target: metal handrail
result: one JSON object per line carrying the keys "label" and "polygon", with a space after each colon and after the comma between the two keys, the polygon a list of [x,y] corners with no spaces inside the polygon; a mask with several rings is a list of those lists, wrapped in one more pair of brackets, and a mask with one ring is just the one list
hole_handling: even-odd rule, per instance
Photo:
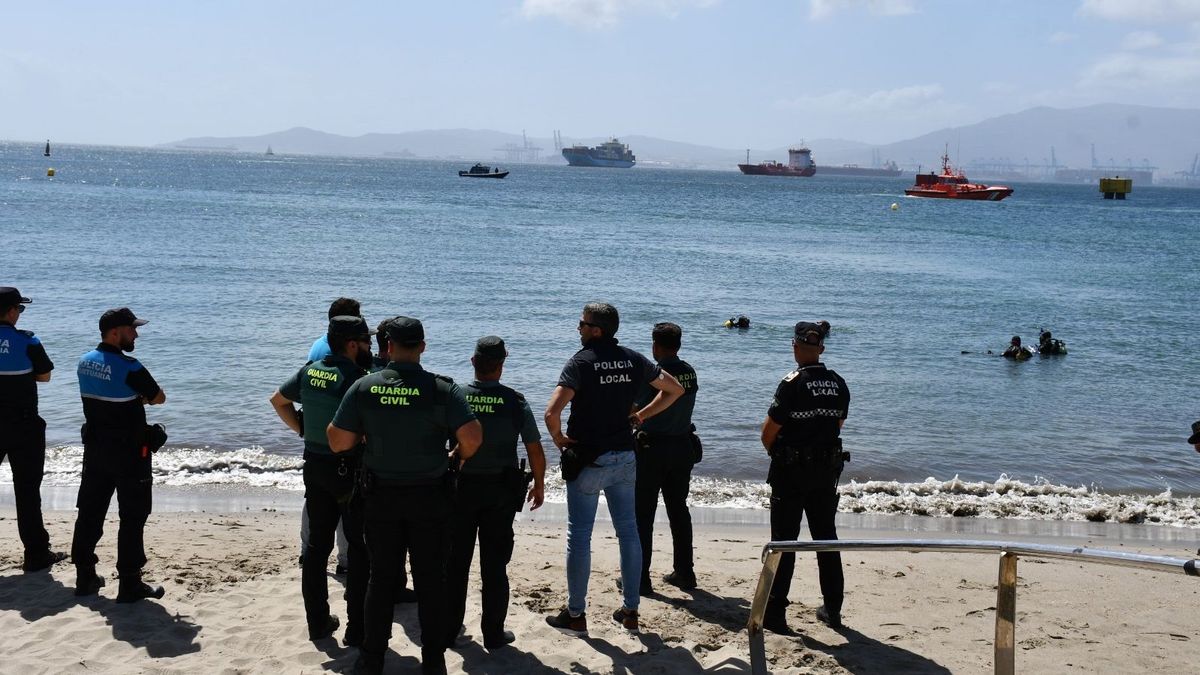
{"label": "metal handrail", "polygon": [[1186,575],[1200,578],[1200,560],[1157,556],[1090,548],[994,541],[954,540],[915,540],[881,539],[870,540],[773,541],[764,545],[762,554],[763,568],[758,581],[747,626],[751,655],[751,667],[753,675],[767,675],[763,622],[767,602],[781,556],[786,553],[838,551],[898,551],[909,552],[1000,553],[994,643],[994,672],[998,675],[1012,675],[1015,671],[1016,569],[1019,556],[1070,560],[1168,572],[1182,572]]}

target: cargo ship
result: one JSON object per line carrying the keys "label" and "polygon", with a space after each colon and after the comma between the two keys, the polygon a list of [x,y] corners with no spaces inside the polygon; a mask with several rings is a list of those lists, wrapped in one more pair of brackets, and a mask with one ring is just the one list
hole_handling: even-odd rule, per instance
{"label": "cargo ship", "polygon": [[622,168],[629,168],[634,166],[637,159],[627,146],[614,137],[601,145],[593,147],[578,145],[562,149],[562,154],[571,166]]}
{"label": "cargo ship", "polygon": [[917,173],[914,185],[904,191],[906,195],[917,197],[976,200],[999,201],[1013,194],[1013,189],[1005,186],[993,186],[969,183],[965,175],[960,171],[955,171],[950,164],[947,150],[942,157],[942,174],[931,173],[925,174]]}
{"label": "cargo ship", "polygon": [[838,166],[817,165],[816,170],[817,175],[824,176],[832,175],[837,176],[863,176],[886,177],[895,177],[901,175],[902,171],[894,162],[890,161],[879,167],[861,167],[857,165],[849,164]]}
{"label": "cargo ship", "polygon": [[737,165],[742,174],[800,177],[812,177],[816,171],[816,167],[811,158],[811,150],[806,147],[788,149],[789,159],[788,165],[773,161],[767,161],[756,164],[749,164],[749,150],[747,150],[747,163]]}

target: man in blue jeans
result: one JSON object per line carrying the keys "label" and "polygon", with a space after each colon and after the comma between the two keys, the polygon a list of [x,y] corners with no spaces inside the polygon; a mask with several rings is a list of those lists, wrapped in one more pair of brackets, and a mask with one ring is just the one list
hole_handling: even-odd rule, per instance
{"label": "man in blue jeans", "polygon": [[[615,335],[619,326],[618,309],[607,303],[585,304],[578,328],[583,347],[565,364],[545,413],[546,426],[555,444],[562,452],[561,466],[567,485],[568,513],[567,559],[568,603],[558,614],[546,617],[547,624],[574,635],[587,635],[586,600],[591,563],[591,539],[600,492],[604,493],[619,544],[624,605],[614,612],[613,619],[632,632],[638,630],[639,587],[642,557],[635,511],[636,462],[633,429],[675,403],[684,390],[674,377],[636,351],[618,345]],[[634,409],[635,398],[644,383],[659,391],[645,408]],[[561,413],[569,403],[571,407],[565,435],[561,425]]]}

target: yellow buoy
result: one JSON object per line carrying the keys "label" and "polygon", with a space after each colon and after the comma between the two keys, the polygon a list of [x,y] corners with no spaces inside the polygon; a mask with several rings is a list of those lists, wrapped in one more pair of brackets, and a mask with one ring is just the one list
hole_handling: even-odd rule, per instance
{"label": "yellow buoy", "polygon": [[890,207],[890,209],[894,211],[897,210],[898,210],[899,207],[897,203],[892,203]]}
{"label": "yellow buoy", "polygon": [[55,169],[53,168],[48,168],[47,173],[47,177],[54,177],[55,175]]}

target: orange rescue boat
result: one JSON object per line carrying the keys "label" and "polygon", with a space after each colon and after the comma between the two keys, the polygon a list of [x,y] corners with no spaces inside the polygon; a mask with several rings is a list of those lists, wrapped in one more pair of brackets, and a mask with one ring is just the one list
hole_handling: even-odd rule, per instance
{"label": "orange rescue boat", "polygon": [[950,164],[947,150],[942,157],[942,173],[917,174],[915,184],[904,191],[907,196],[919,197],[976,200],[999,201],[1013,194],[1013,189],[1005,186],[992,186],[970,183],[960,169],[956,171]]}

